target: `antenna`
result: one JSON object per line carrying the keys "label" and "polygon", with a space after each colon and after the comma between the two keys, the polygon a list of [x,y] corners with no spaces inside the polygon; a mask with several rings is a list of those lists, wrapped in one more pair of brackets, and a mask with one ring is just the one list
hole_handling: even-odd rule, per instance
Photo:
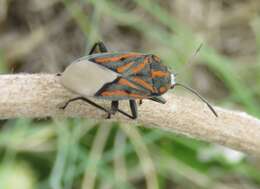
{"label": "antenna", "polygon": [[198,53],[201,49],[203,45],[203,43],[200,43],[199,47],[198,47],[194,53],[190,56],[187,63],[185,64],[187,65],[191,64],[193,59],[197,56]]}
{"label": "antenna", "polygon": [[179,73],[181,73],[184,69],[185,68],[190,65],[197,55],[198,53],[201,49],[203,45],[203,43],[200,43],[200,44],[196,50],[189,58],[186,64],[184,66],[186,67],[182,67],[181,71],[180,72],[175,74],[175,75],[179,75]]}
{"label": "antenna", "polygon": [[187,86],[180,83],[175,83],[174,86],[180,86],[188,90],[192,93],[194,94],[202,100],[208,107],[215,116],[218,117],[218,115],[210,103],[198,93],[198,92],[191,88]]}

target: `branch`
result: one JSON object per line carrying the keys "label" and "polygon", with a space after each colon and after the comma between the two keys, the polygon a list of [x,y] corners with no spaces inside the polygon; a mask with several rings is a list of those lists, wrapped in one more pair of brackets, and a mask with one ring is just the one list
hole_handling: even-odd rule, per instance
{"label": "branch", "polygon": [[[119,114],[115,115],[113,120],[118,120],[124,122],[138,123],[147,127],[155,127],[206,141],[213,142],[248,153],[255,155],[260,155],[260,121],[244,113],[227,110],[221,108],[215,107],[219,116],[217,119],[202,102],[192,98],[182,97],[169,93],[163,96],[167,99],[167,104],[161,104],[150,101],[145,101],[143,105],[139,106],[139,118],[135,121],[125,118]],[[105,112],[99,110],[83,102],[75,102],[69,105],[65,111],[58,108],[63,103],[70,98],[77,96],[63,88],[59,83],[59,77],[49,74],[19,74],[17,75],[4,75],[0,76],[0,87],[1,91],[0,106],[0,119],[4,119],[22,117],[37,118],[50,117],[86,117],[96,119],[101,119],[106,117]],[[96,100],[96,102],[108,108],[110,107],[109,101]],[[128,102],[122,101],[119,108],[129,110]]]}

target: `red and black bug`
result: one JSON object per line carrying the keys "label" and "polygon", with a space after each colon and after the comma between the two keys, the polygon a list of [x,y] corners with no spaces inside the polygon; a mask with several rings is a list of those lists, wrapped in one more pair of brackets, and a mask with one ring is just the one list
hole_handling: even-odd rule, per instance
{"label": "red and black bug", "polygon": [[[128,117],[133,119],[137,118],[137,109],[136,100],[149,99],[163,104],[167,102],[161,95],[177,85],[181,86],[189,90],[196,95],[207,104],[211,111],[217,116],[216,112],[209,103],[194,90],[184,85],[175,82],[175,76],[161,61],[159,57],[151,54],[146,54],[130,52],[108,52],[103,42],[97,42],[92,48],[88,56],[79,59],[69,65],[61,75],[61,83],[63,86],[80,95],[81,96],[68,100],[62,108],[65,109],[69,103],[78,100],[82,100],[108,113],[108,118],[113,114],[119,112]],[[111,100],[111,109],[109,110],[88,99],[88,97],[94,97],[100,99]],[[129,103],[132,115],[129,114],[119,108],[119,100],[129,100]]]}

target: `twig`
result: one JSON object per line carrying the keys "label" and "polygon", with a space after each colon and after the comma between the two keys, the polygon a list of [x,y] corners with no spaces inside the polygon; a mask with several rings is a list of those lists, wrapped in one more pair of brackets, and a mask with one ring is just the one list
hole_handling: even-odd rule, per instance
{"label": "twig", "polygon": [[[149,127],[155,127],[206,141],[213,142],[248,153],[255,155],[260,155],[260,121],[257,119],[244,113],[227,110],[215,107],[219,117],[217,118],[210,112],[206,105],[194,98],[182,97],[169,93],[163,96],[167,99],[167,104],[161,104],[150,101],[146,101],[139,108],[139,116],[138,120],[134,121],[123,117],[118,114],[112,118],[119,121],[143,125]],[[49,117],[86,117],[96,119],[101,119],[106,117],[105,113],[83,102],[76,102],[69,105],[65,111],[59,109],[58,107],[68,99],[78,95],[69,92],[60,85],[58,76],[47,74],[19,74],[17,75],[4,75],[0,76],[0,87],[1,91],[0,106],[0,118],[4,119],[22,117],[38,118]],[[110,102],[97,100],[96,102],[109,108]],[[128,109],[128,103],[124,101],[119,105],[123,109]]]}

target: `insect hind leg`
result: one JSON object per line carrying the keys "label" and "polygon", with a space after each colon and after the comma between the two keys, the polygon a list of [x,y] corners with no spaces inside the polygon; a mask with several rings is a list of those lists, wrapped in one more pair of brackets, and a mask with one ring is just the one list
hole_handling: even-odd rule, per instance
{"label": "insect hind leg", "polygon": [[119,101],[112,101],[111,104],[111,108],[108,114],[107,118],[110,119],[111,117],[111,115],[113,115],[117,112],[118,112],[129,118],[134,119],[135,119],[134,116],[130,115],[124,111],[120,109],[119,108]]}
{"label": "insect hind leg", "polygon": [[111,104],[111,108],[107,116],[107,119],[110,119],[111,117],[111,115],[113,115],[118,111],[119,101],[112,101]]}
{"label": "insect hind leg", "polygon": [[137,105],[135,100],[129,100],[129,103],[132,115],[132,119],[136,119],[138,116]]}
{"label": "insect hind leg", "polygon": [[84,97],[77,97],[70,99],[61,107],[59,108],[64,110],[65,109],[66,109],[67,106],[72,102],[79,100],[81,100],[90,104],[97,108],[106,112],[109,113],[109,111],[103,107],[88,99]]}
{"label": "insect hind leg", "polygon": [[91,49],[89,53],[89,55],[99,53],[103,53],[108,52],[108,51],[105,45],[101,40],[100,42],[96,42]]}
{"label": "insect hind leg", "polygon": [[137,109],[137,105],[135,100],[129,100],[129,103],[132,115],[130,115],[122,110],[118,108],[117,111],[129,118],[134,119],[136,119],[138,116]]}
{"label": "insect hind leg", "polygon": [[109,119],[111,118],[111,114],[114,115],[117,111],[129,118],[134,119],[138,118],[137,117],[137,108],[135,100],[130,100],[130,106],[132,114],[133,115],[130,115],[122,110],[118,108],[119,104],[119,101],[112,101],[111,105],[111,109],[109,110],[108,110],[92,101],[84,97],[74,97],[76,98],[69,99],[64,105],[59,108],[65,110],[67,106],[71,103],[78,100],[81,100],[90,104],[97,108],[106,112],[107,114],[108,112],[107,119]]}

